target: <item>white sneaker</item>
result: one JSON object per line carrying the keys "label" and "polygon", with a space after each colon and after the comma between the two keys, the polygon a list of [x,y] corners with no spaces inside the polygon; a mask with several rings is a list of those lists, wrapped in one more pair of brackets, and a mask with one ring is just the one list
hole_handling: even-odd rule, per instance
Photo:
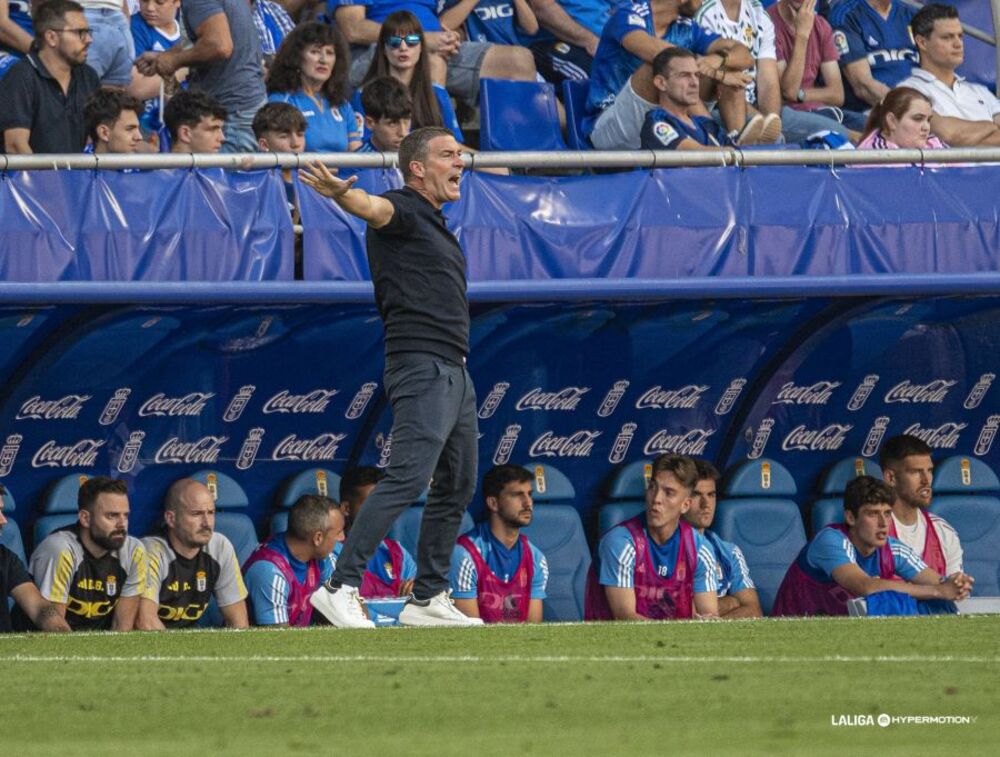
{"label": "white sneaker", "polygon": [[462,613],[453,603],[450,591],[443,591],[424,603],[412,599],[406,603],[399,616],[399,623],[405,626],[417,626],[421,627],[436,626],[483,626],[483,621],[479,618],[469,617]]}
{"label": "white sneaker", "polygon": [[315,591],[310,597],[310,604],[333,625],[339,628],[375,628],[375,624],[368,618],[362,604],[358,588],[345,585],[333,591],[324,585]]}

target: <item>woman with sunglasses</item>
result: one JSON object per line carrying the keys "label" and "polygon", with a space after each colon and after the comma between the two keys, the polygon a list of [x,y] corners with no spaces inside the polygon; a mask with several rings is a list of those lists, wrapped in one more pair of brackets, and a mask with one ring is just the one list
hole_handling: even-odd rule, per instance
{"label": "woman with sunglasses", "polygon": [[424,46],[424,34],[421,24],[414,14],[408,11],[396,11],[383,20],[375,53],[361,86],[372,80],[385,76],[393,76],[408,88],[413,103],[412,129],[428,126],[443,126],[452,131],[457,141],[461,143],[464,139],[450,98],[444,87],[432,81],[428,56],[422,54]]}
{"label": "woman with sunglasses", "polygon": [[307,23],[297,27],[286,36],[273,61],[267,81],[268,101],[288,103],[298,108],[306,120],[305,149],[309,152],[343,152],[356,150],[361,145],[361,120],[348,100],[350,55],[346,40],[337,27],[318,23]]}

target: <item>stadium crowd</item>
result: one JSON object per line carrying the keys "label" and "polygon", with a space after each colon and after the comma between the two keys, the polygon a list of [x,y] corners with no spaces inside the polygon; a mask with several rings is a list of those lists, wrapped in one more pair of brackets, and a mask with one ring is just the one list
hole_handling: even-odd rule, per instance
{"label": "stadium crowd", "polygon": [[[202,152],[393,150],[408,127],[445,126],[465,143],[458,113],[475,113],[482,78],[556,84],[585,83],[586,103],[579,127],[592,146],[601,149],[715,149],[781,142],[811,146],[891,149],[1000,144],[1000,102],[988,89],[955,73],[964,60],[963,28],[954,6],[932,3],[918,11],[898,0],[701,0],[444,0],[282,0],[0,0],[0,129],[6,154],[151,151]],[[305,128],[290,115],[280,117],[284,139],[267,139],[263,131],[275,132],[271,103],[286,103],[300,112]]]}
{"label": "stadium crowd", "polygon": [[[79,484],[77,522],[52,531],[34,549],[27,569],[9,549],[0,546],[0,598],[14,600],[13,613],[0,601],[0,630],[160,630],[191,627],[207,619],[213,601],[226,627],[305,625],[323,621],[324,605],[309,601],[334,572],[345,535],[383,475],[376,467],[347,469],[341,479],[338,502],[318,490],[300,495],[287,512],[287,526],[257,546],[241,566],[231,541],[215,529],[215,500],[209,486],[192,479],[177,480],[166,492],[161,527],[143,539],[130,535],[128,491],[123,481],[97,475]],[[963,571],[963,549],[952,525],[931,512],[934,468],[930,446],[916,437],[901,434],[886,441],[880,453],[881,479],[859,474],[847,484],[843,497],[843,521],[822,526],[786,570],[771,615],[911,614],[956,612],[954,602],[970,595],[975,579]],[[667,453],[646,466],[645,508],[639,514],[612,525],[600,537],[587,582],[584,617],[588,620],[646,620],[760,618],[762,604],[741,548],[712,531],[720,474],[710,462]],[[450,562],[451,614],[436,619],[435,625],[541,622],[551,577],[545,555],[522,531],[533,523],[533,474],[522,467],[506,464],[492,467],[481,481],[487,518],[459,536]],[[365,601],[407,597],[412,591],[417,566],[400,541],[386,537],[366,566],[359,593]],[[0,529],[6,522],[0,505]]]}

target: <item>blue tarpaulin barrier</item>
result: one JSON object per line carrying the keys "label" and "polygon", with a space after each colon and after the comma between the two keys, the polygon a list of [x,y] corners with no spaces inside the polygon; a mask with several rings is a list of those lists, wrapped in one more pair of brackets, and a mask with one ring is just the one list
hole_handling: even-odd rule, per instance
{"label": "blue tarpaulin barrier", "polygon": [[294,275],[294,236],[283,184],[278,171],[228,172],[218,169],[147,171],[44,171],[4,173],[0,183],[0,279],[7,281],[186,281],[291,280]]}
{"label": "blue tarpaulin barrier", "polygon": [[[507,177],[468,173],[463,180],[462,199],[445,209],[449,224],[463,244],[471,281],[589,278],[683,278],[693,276],[744,277],[873,273],[948,273],[1000,271],[1000,231],[996,201],[1000,168],[980,167],[805,168],[789,167],[666,169],[569,178]],[[304,240],[304,271],[307,280],[360,281],[369,277],[363,241],[364,226],[310,190],[300,187]],[[386,186],[368,178],[370,188]]]}
{"label": "blue tarpaulin barrier", "polygon": [[[571,478],[585,525],[592,526],[612,475],[621,466],[668,451],[702,456],[724,469],[749,458],[772,457],[793,471],[803,504],[812,499],[823,468],[847,456],[875,457],[881,440],[904,431],[924,438],[938,455],[971,454],[1000,469],[1000,275],[948,277],[865,277],[774,279],[753,287],[721,279],[680,282],[520,282],[472,286],[472,351],[469,363],[479,399],[480,474],[495,463],[551,464]],[[123,477],[131,484],[132,533],[143,534],[157,522],[165,489],[174,479],[208,467],[229,474],[248,491],[251,517],[263,534],[283,479],[317,465],[339,472],[352,464],[387,464],[391,417],[382,394],[382,331],[368,284],[1,285],[0,292],[0,480],[19,502],[13,515],[28,534],[46,485],[69,472]],[[472,514],[484,512],[478,494]]]}

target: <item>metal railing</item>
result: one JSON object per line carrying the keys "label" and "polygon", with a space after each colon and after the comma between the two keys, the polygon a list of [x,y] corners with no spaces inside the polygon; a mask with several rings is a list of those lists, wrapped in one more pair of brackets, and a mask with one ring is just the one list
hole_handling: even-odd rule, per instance
{"label": "metal railing", "polygon": [[[729,148],[713,151],[684,152],[639,150],[634,151],[484,152],[464,156],[466,166],[472,169],[498,167],[537,169],[646,168],[711,166],[720,167],[741,167],[779,165],[824,166],[915,164],[922,165],[1000,163],[1000,148],[977,148],[874,150],[744,150]],[[330,167],[349,169],[396,167],[396,153],[327,153],[171,154],[132,154],[94,155],[90,154],[0,155],[0,172],[44,170],[93,170],[211,168],[242,170],[281,168],[297,169],[317,160]]]}

